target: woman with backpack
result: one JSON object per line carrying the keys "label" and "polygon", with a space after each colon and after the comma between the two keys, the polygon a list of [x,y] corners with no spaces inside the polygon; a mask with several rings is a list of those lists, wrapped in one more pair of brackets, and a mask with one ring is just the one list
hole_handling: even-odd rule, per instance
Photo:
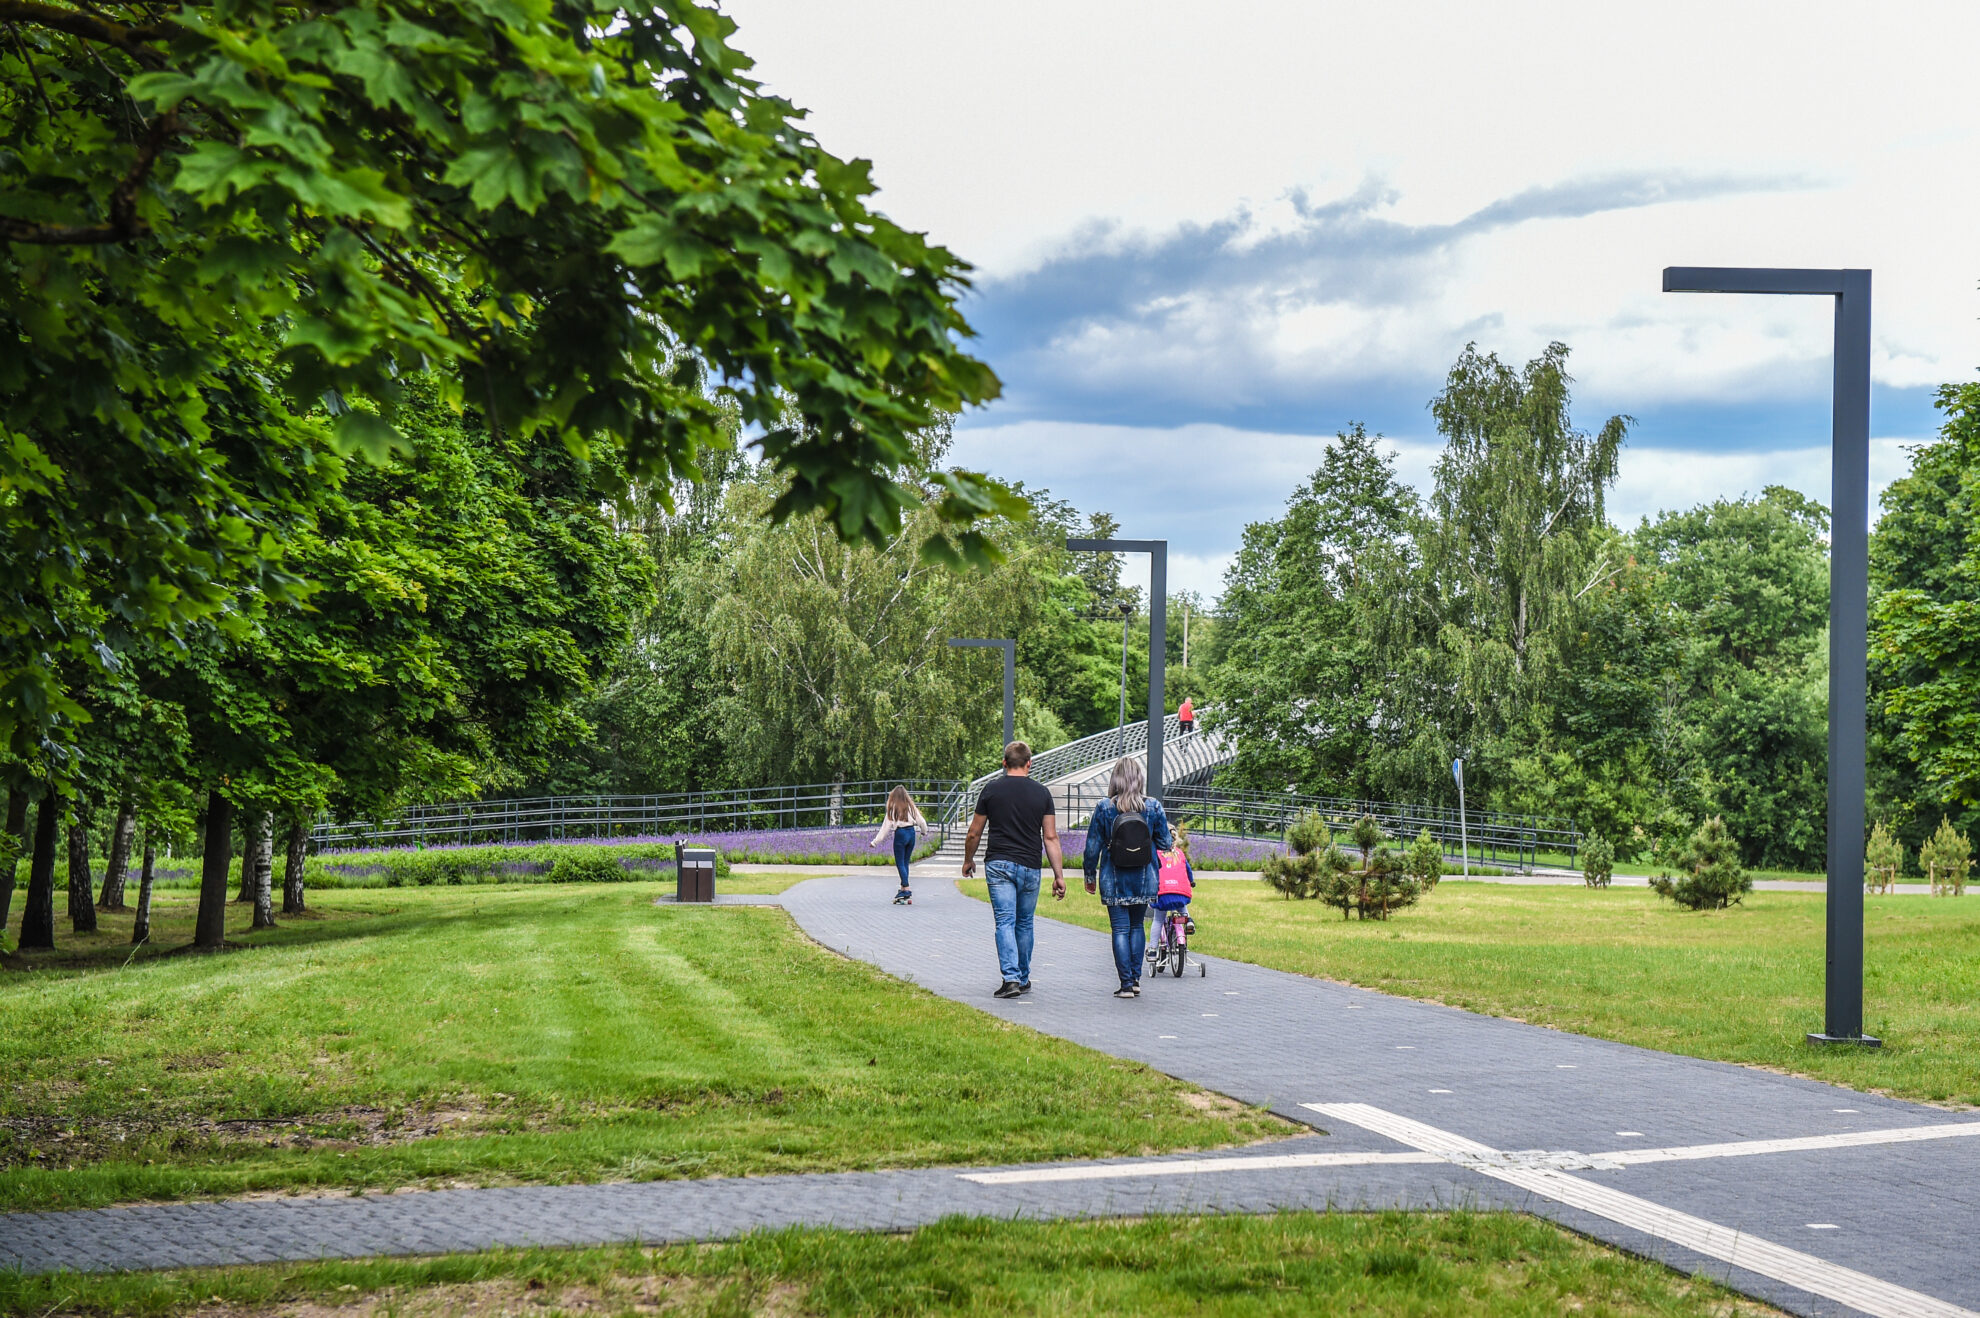
{"label": "woman with backpack", "polygon": [[1088,893],[1097,892],[1108,909],[1112,931],[1113,954],[1120,982],[1116,998],[1138,997],[1146,940],[1146,913],[1157,892],[1159,869],[1158,851],[1173,847],[1173,834],[1160,802],[1146,796],[1146,770],[1139,760],[1123,756],[1112,768],[1107,797],[1094,810],[1087,831],[1083,865]]}

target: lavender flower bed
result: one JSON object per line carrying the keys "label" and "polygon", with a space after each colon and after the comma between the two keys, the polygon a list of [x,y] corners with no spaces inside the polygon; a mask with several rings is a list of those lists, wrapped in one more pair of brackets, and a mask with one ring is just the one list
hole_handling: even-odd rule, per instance
{"label": "lavender flower bed", "polygon": [[[891,839],[878,848],[869,844],[878,826],[853,828],[739,830],[727,832],[692,834],[689,840],[695,844],[714,847],[729,862],[802,864],[806,863],[887,865],[892,863]],[[931,829],[918,835],[914,859],[924,858],[939,848],[940,836]]]}

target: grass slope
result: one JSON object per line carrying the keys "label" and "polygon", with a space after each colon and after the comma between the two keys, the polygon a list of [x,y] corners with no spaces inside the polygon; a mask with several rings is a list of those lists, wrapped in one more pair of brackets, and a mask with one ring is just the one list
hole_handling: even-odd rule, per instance
{"label": "grass slope", "polygon": [[140,1315],[196,1311],[211,1318],[243,1313],[456,1314],[663,1312],[687,1317],[741,1314],[940,1315],[1188,1314],[1209,1316],[1338,1314],[1484,1318],[1571,1313],[1593,1318],[1669,1315],[1761,1315],[1777,1311],[1521,1216],[1462,1212],[1438,1215],[1293,1213],[1264,1217],[1184,1218],[1044,1224],[955,1219],[898,1236],[811,1230],[762,1234],[714,1247],[507,1252],[445,1257],[91,1277],[0,1277],[0,1313],[46,1318],[51,1311]]}
{"label": "grass slope", "polygon": [[[1899,896],[1866,898],[1866,1029],[1885,1040],[1882,1050],[1812,1048],[1803,1036],[1822,1025],[1825,899],[1820,893],[1756,892],[1731,911],[1684,913],[1645,890],[1467,884],[1446,879],[1424,902],[1384,922],[1347,921],[1317,902],[1289,902],[1254,882],[1235,880],[1199,883],[1195,905],[1201,951],[1582,1033],[1700,1057],[1779,1069],[1849,1086],[1935,1102],[1980,1103],[1980,900]],[[1104,909],[1074,888],[1074,898],[1049,914],[1094,928],[1106,928]],[[963,887],[982,898],[981,881]]]}
{"label": "grass slope", "polygon": [[[650,1178],[1055,1159],[1225,1145],[1288,1131],[1279,1119],[1218,1100],[1150,1070],[1000,1022],[817,948],[776,909],[654,907],[658,884],[318,893],[316,914],[266,934],[229,933],[242,946],[219,956],[153,955],[122,966],[130,917],[107,915],[95,941],[64,936],[68,962],[8,956],[0,985],[0,1209],[53,1208],[265,1190]],[[192,897],[161,894],[156,918],[162,947],[188,941]]]}

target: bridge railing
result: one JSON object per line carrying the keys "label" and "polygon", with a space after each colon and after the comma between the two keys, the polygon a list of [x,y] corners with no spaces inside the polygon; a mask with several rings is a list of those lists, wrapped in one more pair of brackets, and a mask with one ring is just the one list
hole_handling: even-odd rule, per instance
{"label": "bridge railing", "polygon": [[[722,792],[542,797],[448,803],[411,807],[380,821],[320,822],[310,831],[313,850],[340,850],[376,847],[492,844],[655,835],[876,825],[884,814],[886,796],[900,779],[797,785]],[[909,780],[906,784],[927,818],[945,819],[968,784],[960,780]]]}
{"label": "bridge railing", "polygon": [[[1067,742],[1034,755],[1030,777],[1042,783],[1057,783],[1086,771],[1097,770],[1127,754],[1146,754],[1148,725],[1145,720]],[[1206,775],[1225,760],[1213,739],[1204,733],[1183,734],[1178,716],[1170,715],[1164,719],[1164,777],[1173,782]],[[967,826],[982,788],[1002,773],[1001,768],[971,781],[955,800],[953,813],[944,817],[942,824],[945,834]]]}
{"label": "bridge railing", "polygon": [[1483,810],[1465,810],[1461,828],[1458,810],[1450,807],[1304,794],[1257,792],[1181,783],[1164,794],[1164,807],[1199,831],[1248,836],[1279,836],[1301,814],[1311,809],[1338,830],[1367,814],[1403,846],[1426,829],[1449,854],[1458,854],[1461,843],[1468,844],[1470,854],[1485,864],[1509,863],[1530,868],[1544,855],[1563,857],[1572,868],[1583,836],[1570,820]]}

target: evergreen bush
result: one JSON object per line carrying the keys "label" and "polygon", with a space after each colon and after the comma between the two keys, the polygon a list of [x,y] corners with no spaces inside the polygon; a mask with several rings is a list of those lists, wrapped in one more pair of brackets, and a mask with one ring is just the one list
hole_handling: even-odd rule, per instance
{"label": "evergreen bush", "polygon": [[1971,844],[1965,836],[1951,826],[1948,818],[1942,816],[1942,822],[1936,831],[1921,847],[1919,855],[1920,864],[1930,882],[1933,895],[1963,895],[1971,865]]}
{"label": "evergreen bush", "polygon": [[1888,831],[1883,821],[1879,819],[1874,825],[1865,853],[1865,885],[1868,890],[1890,893],[1904,862],[1905,849],[1901,841]]}
{"label": "evergreen bush", "polygon": [[1584,846],[1581,859],[1584,882],[1587,887],[1605,888],[1611,884],[1616,853],[1615,845],[1600,835],[1591,835]]}
{"label": "evergreen bush", "polygon": [[1348,869],[1346,858],[1341,853],[1326,823],[1316,812],[1309,810],[1300,815],[1286,831],[1287,854],[1267,857],[1261,873],[1262,880],[1288,899],[1325,898],[1331,878]]}
{"label": "evergreen bush", "polygon": [[1679,876],[1674,881],[1667,874],[1651,879],[1651,885],[1659,894],[1690,910],[1723,909],[1739,902],[1745,893],[1752,891],[1752,878],[1739,864],[1739,849],[1720,816],[1708,817],[1672,859]]}
{"label": "evergreen bush", "polygon": [[1434,889],[1444,870],[1443,846],[1424,828],[1405,856],[1404,869],[1426,891]]}

